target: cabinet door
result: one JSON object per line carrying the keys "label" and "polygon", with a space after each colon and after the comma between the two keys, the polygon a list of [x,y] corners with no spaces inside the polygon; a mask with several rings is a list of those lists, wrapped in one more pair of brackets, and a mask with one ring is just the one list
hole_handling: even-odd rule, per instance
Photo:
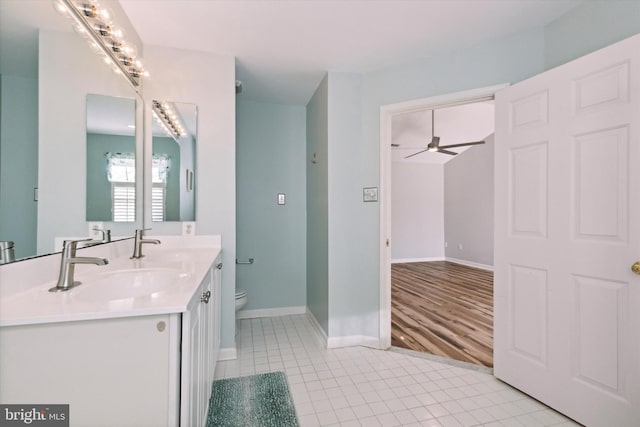
{"label": "cabinet door", "polygon": [[212,386],[217,355],[216,349],[219,345],[219,313],[220,296],[219,285],[216,287],[214,268],[211,269],[203,281],[200,288],[189,305],[187,312],[183,315],[182,370],[181,415],[181,425],[192,427],[205,426]]}
{"label": "cabinet door", "polygon": [[202,425],[204,417],[202,416],[201,389],[202,355],[202,313],[201,290],[198,290],[183,316],[182,367],[181,396],[181,425],[197,427]]}
{"label": "cabinet door", "polygon": [[200,382],[199,387],[202,410],[205,416],[204,421],[206,425],[206,418],[214,373],[214,367],[212,362],[213,346],[213,332],[214,328],[213,321],[213,310],[215,298],[213,287],[213,273],[210,271],[205,280],[203,286],[203,291],[210,295],[205,300],[202,306],[201,327],[201,331],[202,345],[200,349],[200,358],[202,366],[201,374],[199,380]]}
{"label": "cabinet door", "polygon": [[221,299],[222,277],[222,261],[220,255],[215,262],[215,266],[213,282],[214,305],[213,310],[213,322],[214,328],[213,336],[214,341],[212,358],[213,356],[213,363],[214,369],[219,354],[221,342]]}

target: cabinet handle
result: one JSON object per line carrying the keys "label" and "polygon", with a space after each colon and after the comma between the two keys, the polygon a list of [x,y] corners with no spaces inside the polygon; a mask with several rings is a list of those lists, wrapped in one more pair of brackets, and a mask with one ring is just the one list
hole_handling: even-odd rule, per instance
{"label": "cabinet handle", "polygon": [[221,270],[223,265],[222,263],[218,263],[216,266],[217,269],[220,270]]}
{"label": "cabinet handle", "polygon": [[211,295],[211,291],[209,290],[205,292],[204,291],[201,298],[201,302],[208,303]]}

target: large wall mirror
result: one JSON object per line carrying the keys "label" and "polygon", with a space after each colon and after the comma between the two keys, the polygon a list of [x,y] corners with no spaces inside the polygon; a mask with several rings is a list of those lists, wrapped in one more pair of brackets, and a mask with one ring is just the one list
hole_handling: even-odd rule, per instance
{"label": "large wall mirror", "polygon": [[192,104],[153,100],[152,107],[154,119],[152,127],[152,187],[151,216],[153,222],[170,221],[195,221],[196,187],[195,177],[197,134],[197,107]]}
{"label": "large wall mirror", "polygon": [[[0,147],[0,241],[15,241],[14,256],[18,259],[56,252],[62,239],[90,237],[87,219],[87,127],[86,118],[88,94],[98,94],[110,97],[134,99],[135,122],[128,121],[127,125],[142,123],[142,102],[135,90],[122,76],[114,73],[91,48],[85,39],[73,31],[70,20],[56,12],[51,1],[4,1],[0,2]],[[104,218],[104,226],[112,230],[113,238],[130,236],[142,223],[142,197],[137,197],[134,222],[109,222]],[[139,131],[135,136],[136,162],[142,165],[142,136]],[[138,182],[142,180],[141,168],[137,168]]]}
{"label": "large wall mirror", "polygon": [[86,219],[89,222],[136,222],[136,200],[135,99],[89,94],[87,98],[86,137]]}

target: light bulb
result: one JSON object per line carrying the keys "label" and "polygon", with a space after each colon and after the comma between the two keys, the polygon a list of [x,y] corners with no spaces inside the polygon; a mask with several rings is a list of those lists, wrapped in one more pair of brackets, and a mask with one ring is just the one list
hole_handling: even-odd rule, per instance
{"label": "light bulb", "polygon": [[114,52],[116,52],[118,53],[122,51],[122,44],[116,40],[111,39],[106,41],[107,46]]}
{"label": "light bulb", "polygon": [[98,15],[96,6],[92,4],[87,3],[83,3],[77,5],[78,10],[87,17],[92,18],[97,18]]}
{"label": "light bulb", "polygon": [[94,30],[97,34],[98,34],[103,37],[110,37],[112,34],[112,30],[110,26],[102,23],[98,21],[97,21],[92,25]]}
{"label": "light bulb", "polygon": [[125,55],[119,55],[118,58],[121,63],[126,66],[128,66],[132,65],[132,58]]}

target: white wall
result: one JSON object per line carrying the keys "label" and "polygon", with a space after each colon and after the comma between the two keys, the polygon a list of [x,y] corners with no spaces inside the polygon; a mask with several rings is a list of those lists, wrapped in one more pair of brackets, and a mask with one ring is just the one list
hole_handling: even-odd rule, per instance
{"label": "white wall", "polygon": [[[151,103],[153,99],[193,104],[198,108],[198,134],[196,148],[196,235],[220,234],[222,238],[223,273],[222,298],[222,348],[235,347],[235,260],[236,256],[235,113],[235,59],[230,56],[217,55],[200,52],[151,46],[145,46],[144,65],[153,75],[144,83],[145,113],[145,129],[151,129]],[[182,234],[181,222],[152,223],[150,210],[145,216],[145,226],[153,227],[151,234]],[[151,132],[146,132],[144,145],[147,164],[151,154]],[[150,188],[145,188],[145,202],[150,204]],[[146,169],[145,183],[150,183],[151,169]]]}
{"label": "white wall", "polygon": [[[38,141],[38,184],[39,190],[38,213],[38,253],[53,253],[55,237],[88,236],[88,228],[86,220],[86,98],[88,94],[96,94],[136,98],[136,93],[123,77],[112,72],[92,50],[87,41],[74,32],[66,33],[41,30],[39,34]],[[114,236],[133,235],[134,229],[142,224],[141,218],[137,218],[137,223],[108,223]],[[137,205],[137,212],[142,213],[142,204],[140,199]],[[136,140],[141,142],[141,133],[137,133]]]}
{"label": "white wall", "polygon": [[446,257],[489,266],[493,266],[493,218],[494,208],[493,204],[494,196],[494,135],[485,138],[486,144],[471,147],[461,155],[455,157],[444,165],[444,237],[447,244],[445,251]]}
{"label": "white wall", "polygon": [[444,258],[444,166],[440,164],[426,164],[402,162],[392,162],[392,181],[391,244],[392,262],[406,262],[431,260]]}

